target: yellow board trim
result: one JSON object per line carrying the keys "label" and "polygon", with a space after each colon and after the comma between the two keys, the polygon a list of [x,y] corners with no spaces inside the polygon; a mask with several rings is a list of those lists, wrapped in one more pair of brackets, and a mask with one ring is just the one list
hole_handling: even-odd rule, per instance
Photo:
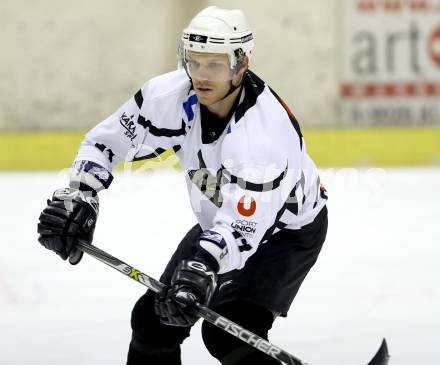
{"label": "yellow board trim", "polygon": [[[324,129],[310,129],[304,128],[303,132],[308,151],[319,167],[366,166],[405,166],[440,165],[440,127],[405,127],[387,128],[377,127],[375,128]],[[84,136],[84,132],[27,132],[23,133],[0,133],[0,170],[7,171],[33,171],[58,170],[69,167]],[[172,150],[170,150],[147,162],[143,161],[137,162],[128,167],[148,169],[166,168],[178,166],[178,161]]]}

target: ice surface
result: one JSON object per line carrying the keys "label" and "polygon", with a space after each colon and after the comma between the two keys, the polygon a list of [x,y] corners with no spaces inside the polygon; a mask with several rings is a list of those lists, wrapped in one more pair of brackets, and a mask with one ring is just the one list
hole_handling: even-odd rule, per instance
{"label": "ice surface", "polygon": [[[391,365],[439,364],[440,347],[440,169],[430,168],[408,169],[329,169],[321,171],[322,179],[329,192],[330,227],[328,237],[319,260],[306,279],[287,318],[275,322],[270,338],[272,342],[314,365],[365,364],[377,349],[383,336],[387,338],[392,356]],[[124,364],[130,335],[130,311],[136,300],[144,291],[143,287],[90,257],[85,257],[79,266],[72,267],[41,247],[37,241],[36,226],[38,216],[54,189],[65,185],[67,176],[51,173],[2,173],[0,177],[1,200],[0,279],[0,365],[67,365]],[[96,245],[150,275],[158,277],[177,243],[196,221],[190,209],[183,177],[175,172],[147,174],[119,173],[111,189],[101,194],[101,210],[94,241]],[[195,365],[218,364],[203,347],[198,324],[183,347],[183,363]]]}

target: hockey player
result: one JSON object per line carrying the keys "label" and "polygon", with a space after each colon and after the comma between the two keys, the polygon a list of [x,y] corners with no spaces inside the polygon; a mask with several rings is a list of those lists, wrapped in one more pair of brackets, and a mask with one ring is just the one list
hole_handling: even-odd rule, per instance
{"label": "hockey player", "polygon": [[[196,301],[209,306],[222,315],[265,338],[277,316],[285,316],[304,278],[317,259],[327,233],[327,215],[325,190],[321,188],[316,166],[306,152],[306,146],[297,121],[282,99],[262,80],[248,68],[254,43],[252,33],[242,11],[208,7],[197,14],[183,32],[179,54],[181,69],[151,79],[117,111],[88,132],[74,161],[70,187],[56,191],[41,215],[38,227],[39,243],[76,265],[81,259],[82,252],[75,248],[75,242],[80,239],[91,244],[98,213],[98,192],[109,187],[113,179],[112,169],[122,161],[136,161],[154,157],[168,149],[174,149],[183,169],[193,210],[198,222],[181,241],[160,278],[168,288],[158,295],[149,290],[137,301],[132,313],[132,332],[127,365],[164,364],[180,364],[180,346],[197,320],[191,305]],[[209,352],[223,364],[279,364],[279,362],[205,321],[202,325],[203,340]]]}

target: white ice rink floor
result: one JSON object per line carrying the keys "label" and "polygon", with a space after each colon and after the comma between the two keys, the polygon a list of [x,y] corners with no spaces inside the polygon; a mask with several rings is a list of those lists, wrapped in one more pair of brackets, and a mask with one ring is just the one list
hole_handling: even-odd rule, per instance
{"label": "white ice rink floor", "polygon": [[[271,341],[313,365],[365,365],[379,345],[383,336],[387,338],[392,357],[389,364],[404,365],[438,365],[440,359],[440,168],[411,169],[322,169],[322,179],[329,192],[329,233],[319,260],[306,279],[286,319],[276,320],[270,337]],[[0,177],[1,200],[0,227],[0,365],[116,365],[124,364],[130,336],[129,318],[132,306],[144,291],[144,287],[88,256],[76,267],[71,266],[40,246],[37,240],[36,228],[38,215],[55,188],[64,186],[67,177],[51,173],[2,173]],[[96,245],[150,275],[158,277],[178,242],[195,221],[190,208],[183,177],[175,172],[130,175],[119,173],[111,189],[101,194],[101,209],[94,240]],[[183,364],[201,365],[218,364],[203,347],[198,324],[183,347]]]}

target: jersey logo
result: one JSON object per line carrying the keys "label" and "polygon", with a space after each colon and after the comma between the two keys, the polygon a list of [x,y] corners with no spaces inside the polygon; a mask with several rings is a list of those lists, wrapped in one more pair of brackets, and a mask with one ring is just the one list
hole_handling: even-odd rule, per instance
{"label": "jersey logo", "polygon": [[201,151],[200,149],[197,155],[199,162],[199,169],[195,170],[189,170],[188,175],[192,183],[199,188],[203,195],[207,197],[213,204],[219,208],[223,205],[223,197],[221,191],[222,186],[230,182],[223,176],[222,169],[215,171],[211,169],[208,169],[202,155]]}
{"label": "jersey logo", "polygon": [[124,129],[124,135],[130,139],[132,142],[137,136],[136,131],[136,127],[134,123],[134,115],[128,116],[127,116],[125,112],[120,116],[120,124]]}
{"label": "jersey logo", "polygon": [[245,202],[245,196],[243,196],[239,201],[237,205],[237,209],[240,214],[245,217],[249,217],[253,215],[255,212],[257,207],[255,199],[251,197],[249,203],[249,201]]}

